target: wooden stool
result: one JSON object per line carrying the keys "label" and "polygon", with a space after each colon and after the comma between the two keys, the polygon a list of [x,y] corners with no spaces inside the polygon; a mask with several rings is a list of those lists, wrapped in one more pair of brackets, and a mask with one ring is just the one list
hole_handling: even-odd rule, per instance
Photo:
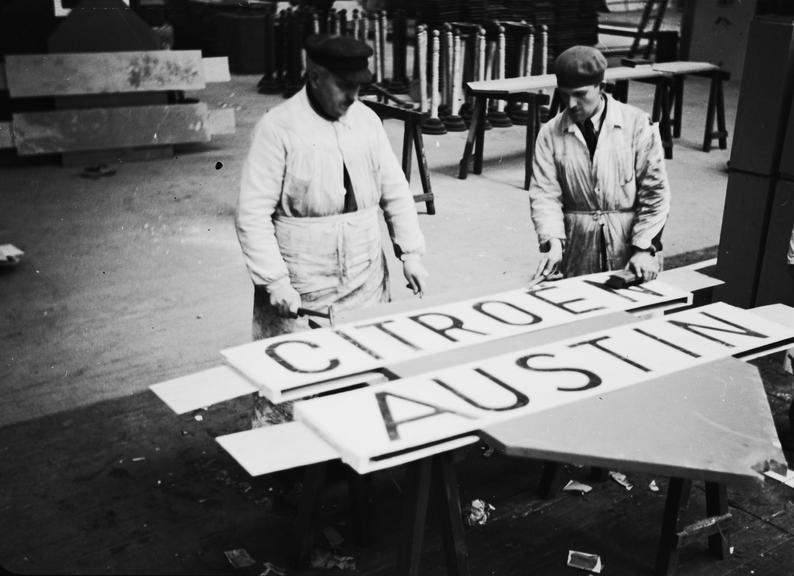
{"label": "wooden stool", "polygon": [[706,518],[677,530],[679,511],[686,506],[693,481],[680,478],[671,478],[669,484],[656,560],[655,571],[656,576],[671,576],[675,573],[678,549],[695,538],[708,535],[709,552],[718,559],[725,559],[729,553],[728,530],[727,525],[731,517],[728,512],[726,484],[705,481],[706,497]]}
{"label": "wooden stool", "polygon": [[424,147],[420,124],[422,119],[422,114],[416,111],[389,105],[384,103],[366,99],[360,100],[376,113],[382,119],[396,119],[404,121],[404,134],[402,152],[402,168],[406,178],[410,182],[412,166],[412,148],[415,149],[423,194],[414,195],[415,202],[425,202],[428,215],[436,214],[434,200]]}

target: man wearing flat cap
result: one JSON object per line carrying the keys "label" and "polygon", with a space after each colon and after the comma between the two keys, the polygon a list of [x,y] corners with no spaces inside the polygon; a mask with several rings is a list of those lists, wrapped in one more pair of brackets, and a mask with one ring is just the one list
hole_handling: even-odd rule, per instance
{"label": "man wearing flat cap", "polygon": [[[370,46],[349,36],[313,35],[306,39],[307,84],[295,95],[266,113],[256,125],[249,154],[244,164],[236,218],[237,231],[244,258],[255,288],[253,338],[260,339],[307,328],[306,318],[296,316],[299,308],[323,311],[332,305],[337,312],[389,301],[389,280],[381,238],[379,208],[383,210],[396,257],[401,259],[405,277],[414,293],[421,295],[425,289],[427,273],[421,262],[425,247],[412,194],[378,116],[357,99],[361,84],[371,81],[367,60],[373,54]],[[262,416],[263,420],[285,420],[271,411]]]}
{"label": "man wearing flat cap", "polygon": [[554,64],[559,94],[565,108],[541,128],[536,144],[529,192],[532,218],[541,248],[541,259],[534,276],[545,277],[561,273],[566,277],[625,268],[630,269],[645,280],[655,279],[660,269],[661,233],[669,213],[670,195],[660,135],[647,114],[637,108],[617,101],[601,90],[607,61],[597,49],[586,46],[574,46],[560,54]]}

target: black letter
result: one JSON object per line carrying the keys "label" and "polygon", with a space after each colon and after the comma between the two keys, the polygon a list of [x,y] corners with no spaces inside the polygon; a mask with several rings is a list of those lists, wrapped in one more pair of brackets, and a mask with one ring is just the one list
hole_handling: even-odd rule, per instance
{"label": "black letter", "polygon": [[598,343],[603,340],[607,340],[611,338],[610,336],[602,336],[593,339],[570,345],[569,348],[573,348],[584,345],[589,344],[598,349],[609,354],[614,357],[625,362],[630,365],[644,372],[650,372],[650,369],[636,362],[621,354],[608,349]]}
{"label": "black letter", "polygon": [[[440,313],[432,312],[430,313],[422,314],[415,316],[410,316],[409,318],[432,331],[454,342],[459,341],[445,333],[451,330],[457,329],[479,335],[487,336],[488,334],[473,330],[468,329],[463,327],[463,322],[457,318],[446,314]],[[444,328],[436,328],[431,325],[426,323],[421,319],[428,316],[439,316],[447,319],[451,321],[451,326]]]}
{"label": "black letter", "polygon": [[277,349],[281,346],[287,344],[303,344],[312,348],[320,348],[320,346],[314,343],[300,340],[285,340],[271,344],[267,347],[265,351],[268,356],[275,361],[288,370],[298,373],[317,373],[332,370],[339,366],[340,363],[338,359],[331,359],[327,367],[322,369],[312,370],[307,370],[298,368],[279,355]]}
{"label": "black letter", "polygon": [[494,411],[505,411],[515,409],[527,405],[529,401],[528,397],[480,368],[475,368],[474,371],[489,379],[515,395],[516,399],[512,405],[500,408],[490,408],[482,405],[468,397],[439,379],[433,378],[434,382],[451,392],[468,403],[483,410]]}
{"label": "black letter", "polygon": [[364,352],[376,359],[381,359],[381,356],[362,343],[355,339],[351,336],[345,333],[340,330],[334,330],[334,332],[345,340]]}
{"label": "black letter", "polygon": [[[522,326],[531,325],[542,321],[542,318],[531,312],[523,309],[511,303],[502,301],[493,300],[475,303],[472,307],[479,312],[502,323],[517,326]],[[494,314],[485,311],[484,306],[488,304],[502,304],[525,314],[531,317],[530,322],[510,322],[501,318]]]}
{"label": "black letter", "polygon": [[596,387],[602,384],[602,379],[594,373],[584,369],[574,368],[539,368],[528,365],[530,360],[537,357],[554,357],[554,354],[543,353],[538,354],[532,354],[518,359],[516,363],[519,367],[538,372],[573,372],[581,374],[587,377],[589,383],[579,388],[556,388],[561,391],[582,391]]}
{"label": "black letter", "polygon": [[[389,438],[393,441],[399,439],[398,426],[407,423],[435,416],[436,414],[449,413],[466,418],[470,418],[469,416],[439,407],[438,406],[389,392],[377,392],[375,394]],[[387,396],[389,396],[433,409],[433,412],[426,415],[414,417],[399,421],[394,420],[387,402]]]}
{"label": "black letter", "polygon": [[527,294],[559,308],[573,314],[581,314],[597,310],[604,309],[604,306],[578,311],[569,308],[564,305],[586,300],[583,298],[577,298],[562,302],[556,302],[540,296],[539,293],[546,290],[555,289],[555,286],[545,286],[547,287],[534,288],[527,291]]}
{"label": "black letter", "polygon": [[668,320],[669,323],[707,339],[721,344],[728,347],[736,347],[734,345],[703,333],[698,332],[695,328],[699,328],[703,329],[735,334],[740,334],[760,338],[766,338],[766,335],[749,329],[718,317],[707,312],[699,312],[703,315],[738,329],[738,331],[722,328],[702,325],[676,320]]}
{"label": "black letter", "polygon": [[655,335],[649,333],[639,328],[634,328],[633,330],[639,333],[649,337],[670,347],[677,350],[696,358],[700,358],[700,355],[694,352],[688,350],[669,341]]}
{"label": "black letter", "polygon": [[416,345],[395,333],[389,329],[385,327],[385,324],[394,322],[394,320],[385,320],[385,321],[368,324],[361,325],[355,327],[358,328],[375,327],[385,333],[392,337],[398,341],[414,350],[422,350],[422,348]]}

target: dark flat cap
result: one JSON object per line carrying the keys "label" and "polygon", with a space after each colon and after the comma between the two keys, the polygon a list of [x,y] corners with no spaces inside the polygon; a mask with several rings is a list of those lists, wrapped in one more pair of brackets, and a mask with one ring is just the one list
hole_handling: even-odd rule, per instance
{"label": "dark flat cap", "polygon": [[577,45],[569,48],[560,54],[555,60],[554,67],[558,86],[564,88],[576,88],[589,85],[600,84],[604,78],[604,72],[607,67],[607,60],[600,51],[593,47]]}
{"label": "dark flat cap", "polygon": [[372,48],[365,43],[352,37],[348,36],[321,34],[308,36],[305,42],[305,46],[308,58],[314,62],[335,73],[348,79],[367,84],[371,79],[371,74],[368,68],[368,59],[373,53]]}

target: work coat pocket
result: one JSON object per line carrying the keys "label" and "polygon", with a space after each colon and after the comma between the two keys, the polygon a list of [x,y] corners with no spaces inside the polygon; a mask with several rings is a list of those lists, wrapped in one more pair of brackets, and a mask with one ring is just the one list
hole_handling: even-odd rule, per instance
{"label": "work coat pocket", "polygon": [[636,192],[636,177],[634,161],[634,151],[629,147],[618,149],[616,154],[618,161],[617,171],[618,183],[621,187],[628,200],[632,200]]}

